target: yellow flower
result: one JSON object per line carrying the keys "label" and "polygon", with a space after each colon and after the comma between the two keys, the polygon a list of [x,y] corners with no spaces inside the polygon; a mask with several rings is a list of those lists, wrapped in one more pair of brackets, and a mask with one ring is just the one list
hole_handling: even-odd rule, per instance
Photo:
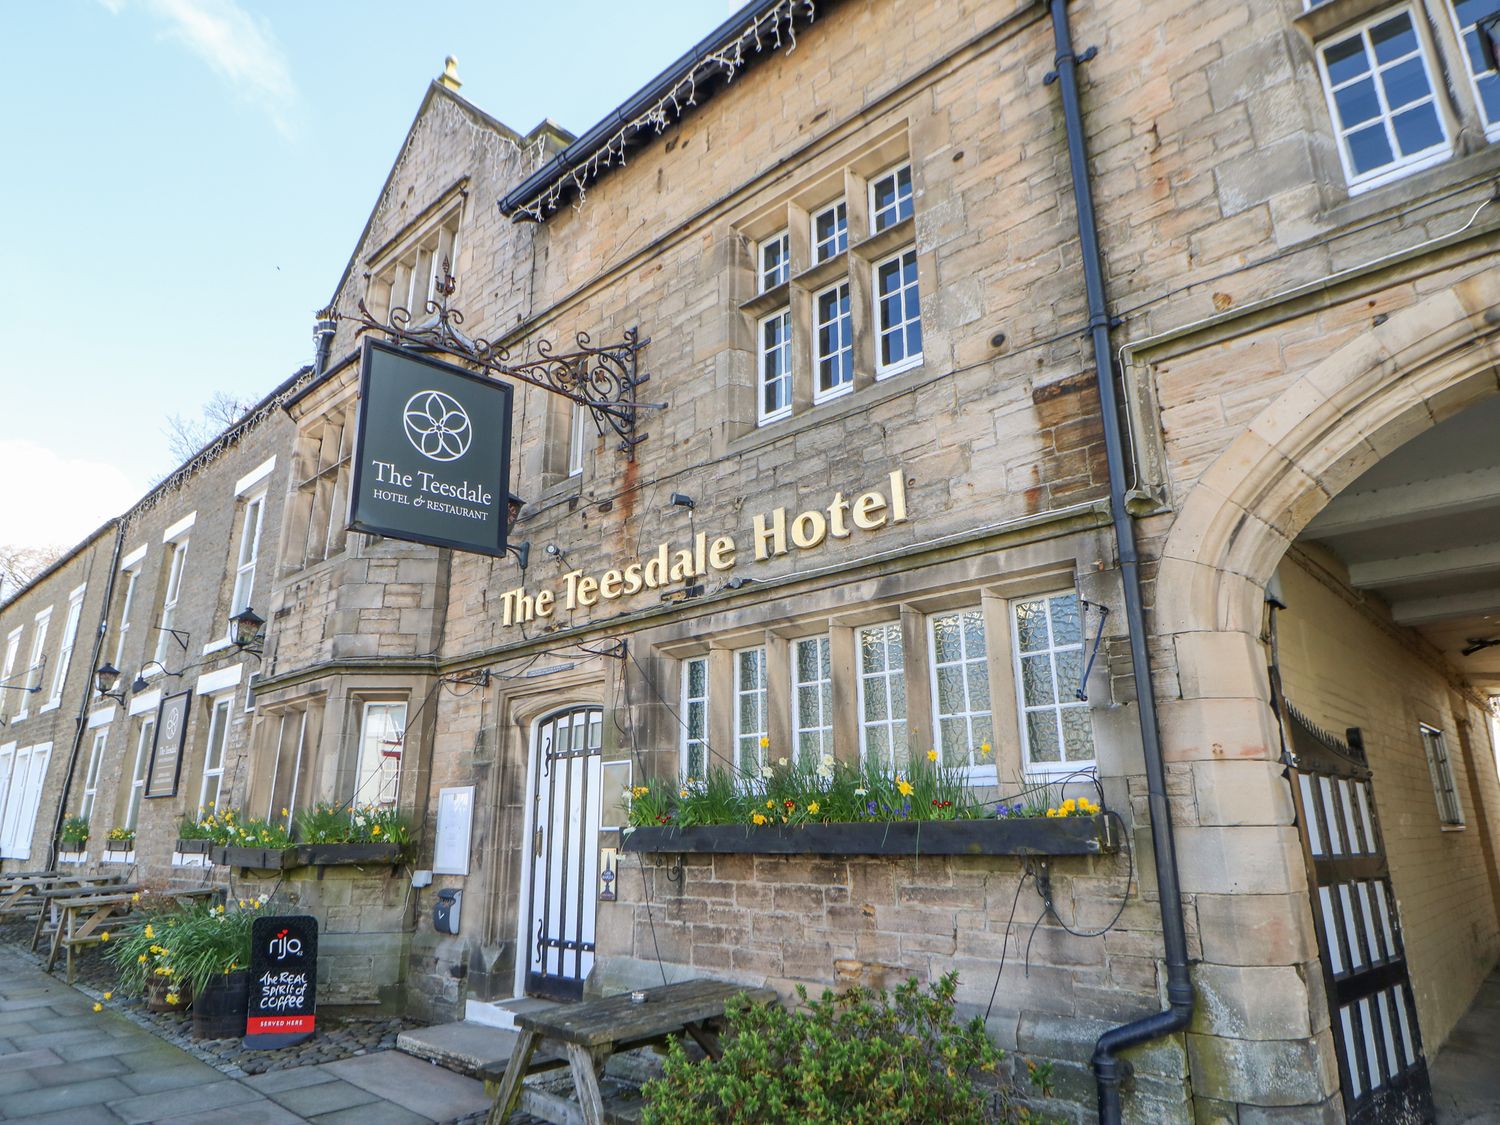
{"label": "yellow flower", "polygon": [[982,755],[989,755],[992,751],[992,746],[987,740],[981,744],[980,751]]}
{"label": "yellow flower", "polygon": [[140,899],[140,895],[139,891],[132,894],[132,903],[138,903]]}
{"label": "yellow flower", "polygon": [[105,1001],[112,999],[112,991],[107,991],[102,994]]}
{"label": "yellow flower", "polygon": [[148,955],[143,953],[138,958],[138,963],[142,964],[146,963],[148,959]]}
{"label": "yellow flower", "polygon": [[287,808],[281,808],[281,816],[286,816],[290,814]]}
{"label": "yellow flower", "polygon": [[763,814],[756,812],[751,816],[752,823],[757,826],[761,826],[767,824],[767,819]]}
{"label": "yellow flower", "polygon": [[1054,818],[1059,815],[1057,809],[1049,807],[1045,815],[1050,818]]}
{"label": "yellow flower", "polygon": [[372,835],[380,835],[382,831],[381,826],[377,824],[372,827]]}
{"label": "yellow flower", "polygon": [[816,815],[820,810],[820,805],[816,800],[808,803],[807,808],[807,812],[811,815]]}
{"label": "yellow flower", "polygon": [[145,927],[144,932],[144,936],[149,939],[155,937],[153,926],[148,923]]}
{"label": "yellow flower", "polygon": [[929,762],[937,762],[939,756],[937,751],[934,749],[930,749],[927,752],[927,758]]}
{"label": "yellow flower", "polygon": [[169,1005],[176,1005],[179,999],[178,994],[172,992],[168,992],[165,997],[166,1001]]}
{"label": "yellow flower", "polygon": [[96,1013],[102,1012],[103,1008],[102,1003],[94,1002],[92,1010]]}
{"label": "yellow flower", "polygon": [[103,931],[100,935],[101,942],[108,942],[110,935],[108,931]]}
{"label": "yellow flower", "polygon": [[774,800],[767,799],[765,807],[769,809],[774,809],[775,805]]}
{"label": "yellow flower", "polygon": [[680,790],[680,797],[684,799],[689,797],[689,790],[685,787]]}
{"label": "yellow flower", "polygon": [[897,787],[899,793],[904,797],[910,796],[914,791],[913,787],[905,778],[898,778]]}
{"label": "yellow flower", "polygon": [[759,746],[762,748],[769,748],[769,738],[766,736],[762,736],[759,741]]}

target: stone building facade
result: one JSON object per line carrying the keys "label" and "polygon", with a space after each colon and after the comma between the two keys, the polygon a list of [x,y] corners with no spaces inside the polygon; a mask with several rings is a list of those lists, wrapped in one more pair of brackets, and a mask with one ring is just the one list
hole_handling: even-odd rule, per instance
{"label": "stone building facade", "polygon": [[[1166,1004],[1163,905],[1111,496],[1113,483],[1135,518],[1146,600],[1145,632],[1195,1003],[1187,1027],[1128,1052],[1127,1120],[1338,1121],[1423,1084],[1430,1060],[1500,959],[1500,825],[1491,697],[1500,683],[1499,485],[1489,426],[1499,389],[1500,75],[1485,74],[1477,0],[1296,0],[1206,12],[1201,5],[974,1],[751,3],[603,124],[576,139],[547,123],[522,136],[435,82],[420,109],[330,305],[328,358],[278,397],[279,413],[0,609],[0,641],[52,604],[55,621],[83,575],[120,569],[142,542],[155,567],[191,510],[233,537],[236,480],[275,457],[267,482],[266,565],[254,578],[269,620],[253,715],[235,715],[223,793],[258,815],[315,802],[395,804],[416,827],[410,867],[291,880],[291,893],[323,920],[335,999],[504,1025],[525,995],[610,992],[673,977],[711,975],[783,991],[957,973],[965,1010],[980,1012],[999,1045],[1055,1064],[1053,1111],[1088,1121],[1096,1097],[1090,1059],[1100,1034]],[[494,558],[345,532],[362,312],[464,315],[462,330],[509,361],[647,339],[634,444],[564,397],[516,380],[511,485],[528,554]],[[780,756],[899,766],[931,750],[994,801],[1048,780],[1059,792],[1100,794],[1129,845],[1093,857],[789,856],[623,852],[621,788],[716,765],[754,773]],[[1080,68],[1114,374],[1123,397],[1129,479],[1110,481],[1060,88],[1054,17],[1097,50]],[[194,640],[219,636],[227,570],[192,577]],[[15,722],[15,753],[69,737],[101,711],[77,696],[47,730]],[[182,875],[142,824],[136,860],[153,880]],[[50,767],[36,800],[39,855],[64,785]],[[439,837],[440,810],[471,809],[461,863]],[[105,593],[85,584],[83,619],[117,643]],[[439,892],[463,892],[457,934],[436,932]],[[127,716],[107,722],[115,773],[126,771]],[[178,816],[202,788],[200,758],[186,757]],[[228,684],[229,650],[192,654]]]}

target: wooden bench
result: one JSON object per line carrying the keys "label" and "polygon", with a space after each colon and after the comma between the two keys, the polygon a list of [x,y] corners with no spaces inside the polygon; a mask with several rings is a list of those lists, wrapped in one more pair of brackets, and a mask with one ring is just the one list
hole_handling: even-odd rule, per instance
{"label": "wooden bench", "polygon": [[63,900],[97,894],[135,892],[141,890],[142,884],[125,884],[121,876],[104,876],[92,879],[57,881],[52,886],[38,889],[33,896],[38,908],[31,946],[32,951],[36,950],[44,935],[54,933],[61,920],[58,904]]}
{"label": "wooden bench", "polygon": [[92,876],[73,874],[43,873],[21,877],[7,877],[0,881],[0,921],[12,914],[19,914],[24,918],[29,918],[45,904],[41,896],[44,891],[74,887],[97,885],[120,881],[120,876]]}
{"label": "wooden bench", "polygon": [[132,901],[132,893],[97,893],[81,897],[72,897],[58,900],[62,918],[54,932],[45,969],[50,972],[60,952],[66,952],[67,980],[70,985],[75,981],[75,948],[105,941],[106,925],[111,919],[129,911]]}
{"label": "wooden bench", "polygon": [[[713,1059],[720,1056],[718,1033],[728,1000],[741,993],[756,1003],[775,1002],[776,992],[709,980],[693,980],[644,990],[645,1002],[635,1002],[630,994],[565,1005],[544,1012],[519,1014],[516,1019],[520,1034],[486,1124],[503,1125],[517,1108],[561,1125],[580,1120],[586,1125],[605,1125],[606,1119],[599,1077],[606,1062],[614,1052],[659,1044],[683,1035],[691,1036]],[[537,1049],[548,1040],[562,1045],[578,1099],[578,1106],[544,1091],[522,1087],[528,1073],[557,1066],[556,1055],[532,1065]]]}

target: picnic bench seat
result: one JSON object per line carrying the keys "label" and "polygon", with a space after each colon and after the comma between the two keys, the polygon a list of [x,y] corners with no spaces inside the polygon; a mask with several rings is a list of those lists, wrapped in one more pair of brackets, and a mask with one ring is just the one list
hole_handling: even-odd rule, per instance
{"label": "picnic bench seat", "polygon": [[33,912],[40,911],[45,901],[40,895],[43,891],[85,886],[95,886],[121,882],[123,877],[118,875],[102,876],[52,873],[17,877],[11,876],[0,881],[0,921],[13,914],[18,914],[24,919],[32,917]]}
{"label": "picnic bench seat", "polygon": [[[65,953],[68,983],[73,984],[75,977],[75,950],[105,941],[109,922],[129,913],[139,899],[140,884],[125,884],[118,886],[86,889],[84,893],[54,894],[50,901],[51,908],[62,913],[54,928],[45,971],[51,971],[60,953]],[[200,898],[218,897],[223,894],[222,888],[205,886],[181,889],[168,889],[157,894],[156,898],[172,898],[179,902]]]}
{"label": "picnic bench seat", "polygon": [[[689,1035],[714,1059],[721,1055],[718,1032],[729,999],[743,992],[752,1002],[769,1003],[777,998],[773,990],[698,979],[643,990],[645,1001],[637,1003],[630,993],[566,1005],[546,1011],[520,1014],[515,1019],[520,1033],[486,1123],[503,1125],[518,1106],[527,1112],[560,1125],[607,1125],[599,1079],[605,1063],[614,1052],[663,1043],[674,1037]],[[526,1075],[563,1065],[555,1053],[537,1060],[538,1049],[547,1040],[562,1046],[578,1098],[578,1106],[559,1096],[523,1085]]]}

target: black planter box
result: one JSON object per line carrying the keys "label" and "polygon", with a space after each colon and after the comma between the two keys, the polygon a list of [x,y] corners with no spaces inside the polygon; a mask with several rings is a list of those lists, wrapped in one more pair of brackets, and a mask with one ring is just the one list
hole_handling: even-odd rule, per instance
{"label": "black planter box", "polygon": [[175,851],[180,854],[208,854],[214,846],[211,840],[205,839],[179,839],[175,842]]}
{"label": "black planter box", "polygon": [[291,865],[288,861],[295,849],[291,848],[262,848],[238,846],[213,846],[208,851],[210,861],[215,864],[244,868],[264,870],[277,870]]}
{"label": "black planter box", "polygon": [[730,825],[681,828],[671,826],[634,828],[626,834],[622,847],[625,852],[870,856],[1093,855],[1117,851],[1120,845],[1112,818],[1103,814],[1091,817],[1041,818],[1003,818],[972,820],[824,824],[788,827]]}
{"label": "black planter box", "polygon": [[395,865],[400,861],[401,845],[392,843],[370,842],[353,843],[302,844],[288,850],[293,854],[285,866],[340,865]]}

